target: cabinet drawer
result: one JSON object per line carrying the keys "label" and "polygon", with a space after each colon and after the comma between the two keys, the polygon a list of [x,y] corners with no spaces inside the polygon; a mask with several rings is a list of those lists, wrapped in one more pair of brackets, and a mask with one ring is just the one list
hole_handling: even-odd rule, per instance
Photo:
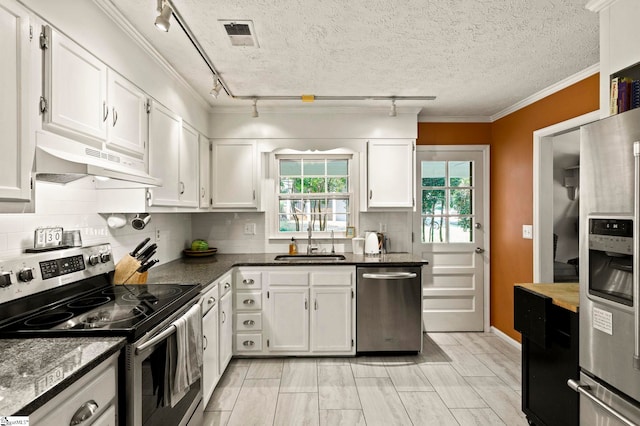
{"label": "cabinet drawer", "polygon": [[255,313],[240,313],[236,315],[236,329],[238,332],[243,331],[262,330],[262,313],[259,312]]}
{"label": "cabinet drawer", "polygon": [[219,292],[220,298],[230,291],[232,287],[232,283],[231,274],[227,274],[220,278],[218,282]]}
{"label": "cabinet drawer", "polygon": [[301,271],[277,271],[269,272],[269,285],[292,285],[307,286],[309,283],[309,273],[303,270]]}
{"label": "cabinet drawer", "polygon": [[236,311],[254,310],[261,310],[262,304],[262,292],[238,292],[236,295],[235,306]]}
{"label": "cabinet drawer", "polygon": [[258,352],[262,351],[262,334],[238,334],[235,339],[236,343],[236,352]]}
{"label": "cabinet drawer", "polygon": [[348,270],[344,269],[346,270],[332,271],[330,270],[321,272],[315,271],[311,274],[311,285],[331,285],[335,286],[338,285],[348,286],[352,285],[353,281],[353,270],[349,269]]}
{"label": "cabinet drawer", "polygon": [[235,281],[236,289],[244,290],[259,289],[262,287],[262,274],[257,271],[236,271]]}

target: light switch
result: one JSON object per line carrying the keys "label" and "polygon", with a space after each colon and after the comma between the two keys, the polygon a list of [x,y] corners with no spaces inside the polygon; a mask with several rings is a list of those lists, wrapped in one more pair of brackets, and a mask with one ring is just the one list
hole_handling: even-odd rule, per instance
{"label": "light switch", "polygon": [[255,235],[256,233],[256,224],[254,223],[246,223],[244,226],[244,234],[247,235]]}
{"label": "light switch", "polygon": [[522,238],[525,239],[533,239],[533,226],[531,225],[523,225],[522,228]]}

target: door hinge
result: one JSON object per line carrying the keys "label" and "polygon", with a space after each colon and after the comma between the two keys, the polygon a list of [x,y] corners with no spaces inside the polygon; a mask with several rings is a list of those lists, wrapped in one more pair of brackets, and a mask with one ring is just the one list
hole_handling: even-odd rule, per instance
{"label": "door hinge", "polygon": [[351,297],[353,300],[354,296],[354,292],[352,288],[351,293]]}
{"label": "door hinge", "polygon": [[31,24],[29,27],[29,41],[31,42],[33,38],[33,27]]}
{"label": "door hinge", "polygon": [[212,148],[212,143],[210,143],[209,146],[209,150],[211,153],[213,149]]}
{"label": "door hinge", "polygon": [[146,193],[146,198],[147,200],[151,200],[151,194],[150,190],[147,190]]}
{"label": "door hinge", "polygon": [[270,292],[268,291],[267,291],[267,296],[268,300],[270,296]]}
{"label": "door hinge", "polygon": [[270,345],[270,342],[268,338],[267,340],[267,347],[271,346]]}
{"label": "door hinge", "polygon": [[146,105],[145,103],[146,112],[148,115],[151,111],[151,107],[150,100],[147,100]]}
{"label": "door hinge", "polygon": [[40,99],[39,106],[41,114],[42,113],[47,112],[48,108],[48,103],[45,97],[41,96]]}
{"label": "door hinge", "polygon": [[31,177],[30,180],[30,189],[33,190],[33,177]]}
{"label": "door hinge", "polygon": [[411,242],[414,243],[414,232],[411,232]]}
{"label": "door hinge", "polygon": [[351,347],[354,347],[354,341],[355,340],[351,339]]}
{"label": "door hinge", "polygon": [[214,204],[213,203],[213,199],[211,197],[210,199],[209,202],[210,200],[210,205]]}
{"label": "door hinge", "polygon": [[40,48],[44,50],[48,49],[49,45],[49,40],[43,29],[43,32],[41,32],[39,39],[40,47]]}
{"label": "door hinge", "polygon": [[416,206],[415,196],[413,199],[413,208],[417,207]]}

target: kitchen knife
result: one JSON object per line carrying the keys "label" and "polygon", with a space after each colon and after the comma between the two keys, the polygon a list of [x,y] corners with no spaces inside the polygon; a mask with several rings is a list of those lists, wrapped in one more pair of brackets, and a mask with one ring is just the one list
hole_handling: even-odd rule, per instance
{"label": "kitchen knife", "polygon": [[135,248],[132,252],[129,253],[131,257],[136,257],[137,253],[150,241],[150,238],[146,238],[137,246]]}
{"label": "kitchen knife", "polygon": [[152,244],[146,248],[140,253],[136,256],[138,260],[140,260],[147,256],[153,251],[157,248],[157,244],[153,243],[155,244]]}
{"label": "kitchen knife", "polygon": [[156,252],[155,248],[154,250],[153,250],[144,256],[142,257],[138,257],[138,261],[142,264],[143,264],[149,260]]}
{"label": "kitchen knife", "polygon": [[143,273],[147,271],[154,265],[159,262],[159,259],[154,259],[145,264],[141,265],[141,266],[138,270],[139,273]]}

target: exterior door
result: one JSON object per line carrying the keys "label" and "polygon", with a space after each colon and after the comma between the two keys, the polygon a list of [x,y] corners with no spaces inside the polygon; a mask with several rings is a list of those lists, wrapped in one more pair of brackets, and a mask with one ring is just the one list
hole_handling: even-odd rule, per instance
{"label": "exterior door", "polygon": [[423,322],[426,331],[482,331],[485,327],[485,311],[484,268],[488,258],[488,223],[485,224],[485,191],[484,187],[485,173],[484,149],[480,146],[467,148],[430,146],[417,150],[417,206],[413,222],[413,253],[430,262],[423,275]]}

